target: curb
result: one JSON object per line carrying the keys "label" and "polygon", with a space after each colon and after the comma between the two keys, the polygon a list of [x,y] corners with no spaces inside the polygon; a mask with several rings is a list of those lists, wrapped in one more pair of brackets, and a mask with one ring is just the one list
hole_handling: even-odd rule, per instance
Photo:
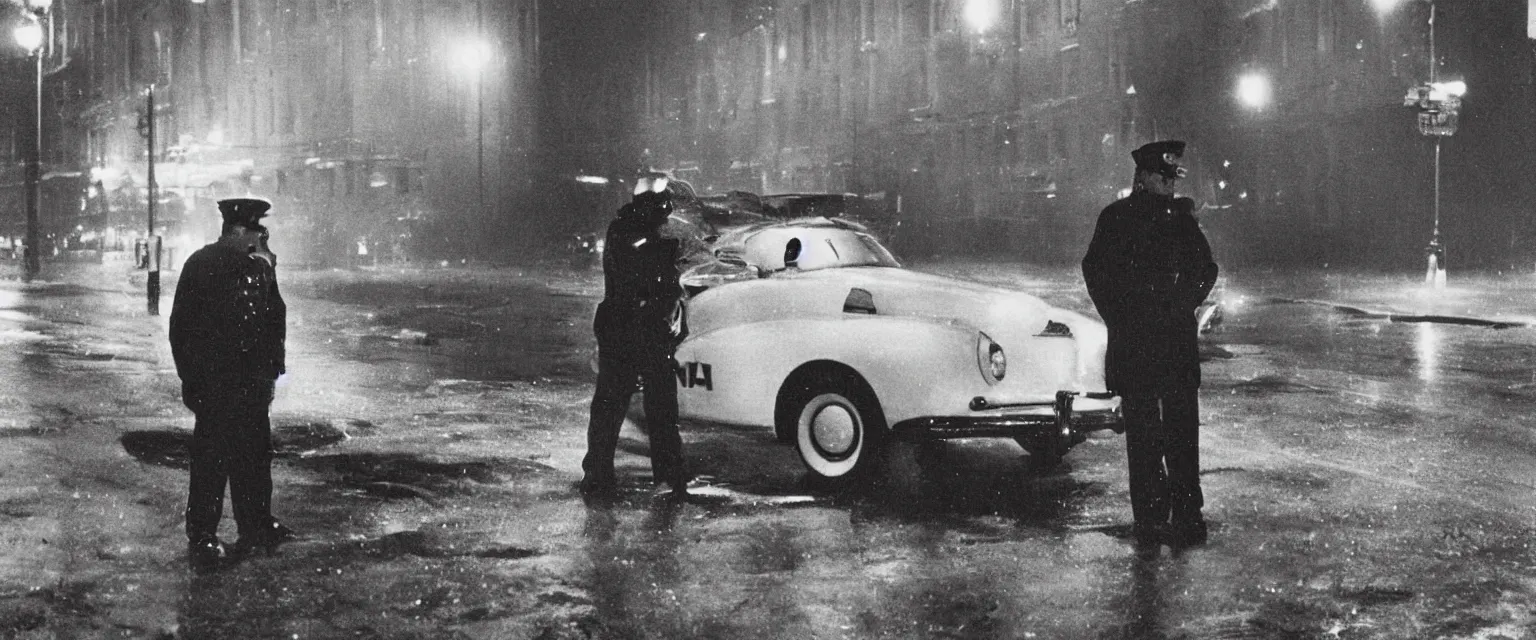
{"label": "curb", "polygon": [[1386,311],[1375,311],[1340,303],[1323,300],[1273,297],[1265,299],[1270,303],[1324,306],[1352,317],[1404,323],[1426,323],[1449,324],[1484,327],[1498,330],[1533,326],[1532,322],[1523,322],[1496,320],[1475,317],[1434,314],[1415,314]]}

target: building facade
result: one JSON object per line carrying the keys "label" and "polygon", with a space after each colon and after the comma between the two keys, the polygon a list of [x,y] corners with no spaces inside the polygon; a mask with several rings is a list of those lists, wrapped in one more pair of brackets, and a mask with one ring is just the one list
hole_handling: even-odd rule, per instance
{"label": "building facade", "polygon": [[[1406,90],[1429,80],[1428,2],[1249,0],[1216,3],[1193,0],[666,0],[649,13],[643,60],[644,89],[630,107],[640,115],[643,153],[632,164],[671,169],[705,190],[854,192],[882,200],[904,220],[899,244],[909,251],[952,252],[988,246],[1030,259],[1071,260],[1080,257],[1098,211],[1130,184],[1129,150],[1156,138],[1188,139],[1194,172],[1183,188],[1203,204],[1202,218],[1228,259],[1297,259],[1314,263],[1365,256],[1389,264],[1415,256],[1429,238],[1433,147],[1415,128],[1415,114],[1401,105]],[[1523,32],[1524,3],[1504,0],[1486,3],[1439,3],[1438,78],[1465,78],[1470,87],[1461,134],[1445,141],[1443,232],[1484,255],[1489,242],[1533,230],[1518,207],[1533,196],[1522,165],[1481,159],[1530,155],[1532,49]],[[1267,100],[1239,94],[1245,76],[1269,89]],[[1471,187],[1492,180],[1510,188],[1500,193]],[[1524,250],[1506,241],[1501,260]]]}
{"label": "building facade", "polygon": [[381,0],[56,0],[49,15],[57,42],[53,68],[44,83],[55,122],[44,145],[51,167],[89,177],[83,212],[97,217],[104,240],[147,232],[150,94],[152,88],[158,231],[183,253],[218,234],[212,199],[252,194],[274,200],[274,248],[296,262],[334,263],[428,255],[459,256],[494,249],[495,240],[513,235],[532,186],[539,18],[536,0],[506,2]]}

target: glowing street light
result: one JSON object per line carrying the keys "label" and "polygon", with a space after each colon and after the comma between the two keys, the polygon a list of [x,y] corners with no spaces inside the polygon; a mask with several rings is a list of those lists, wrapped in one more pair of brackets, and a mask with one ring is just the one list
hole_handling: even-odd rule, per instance
{"label": "glowing street light", "polygon": [[963,16],[966,23],[976,32],[983,33],[990,29],[996,22],[1000,13],[999,0],[966,0],[963,10]]}
{"label": "glowing street light", "polygon": [[1243,105],[1255,110],[1259,110],[1268,106],[1272,97],[1272,91],[1270,81],[1264,74],[1257,72],[1249,72],[1239,78],[1237,92],[1237,98]]}
{"label": "glowing street light", "polygon": [[452,63],[455,68],[467,73],[479,73],[488,65],[492,58],[492,49],[488,43],[481,41],[466,41],[458,44],[452,52]]}
{"label": "glowing street light", "polygon": [[42,45],[44,34],[41,25],[35,21],[30,20],[13,29],[16,42],[30,55],[38,50]]}
{"label": "glowing street light", "polygon": [[475,37],[461,42],[452,53],[455,66],[474,77],[476,96],[477,192],[478,212],[481,216],[485,215],[484,162],[484,94],[485,71],[493,59],[493,49],[490,43],[485,40],[483,0],[476,0]]}
{"label": "glowing street light", "polygon": [[38,222],[40,191],[42,124],[42,66],[44,34],[40,20],[52,2],[45,0],[28,4],[36,12],[33,17],[13,30],[16,40],[34,60],[35,68],[33,138],[25,173],[26,191],[25,195],[26,231],[23,271],[23,278],[29,281],[37,276],[41,270]]}
{"label": "glowing street light", "polygon": [[1430,101],[1439,101],[1443,102],[1447,96],[1459,98],[1464,96],[1467,88],[1465,82],[1460,80],[1448,82],[1433,82],[1429,85],[1431,89],[1429,96]]}
{"label": "glowing street light", "polygon": [[1394,10],[1399,5],[1409,0],[1369,0],[1372,7],[1379,16],[1384,16]]}

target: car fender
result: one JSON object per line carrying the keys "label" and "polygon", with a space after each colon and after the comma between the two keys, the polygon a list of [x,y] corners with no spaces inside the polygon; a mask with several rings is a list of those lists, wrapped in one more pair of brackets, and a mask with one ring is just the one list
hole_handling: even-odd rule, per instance
{"label": "car fender", "polygon": [[746,425],[772,426],[777,397],[790,374],[809,362],[828,361],[849,367],[869,384],[890,423],[931,412],[963,412],[967,401],[986,386],[976,358],[977,330],[958,324],[911,317],[887,317],[850,314],[842,318],[779,320],[733,325],[688,338],[677,349],[680,414],[687,418]]}

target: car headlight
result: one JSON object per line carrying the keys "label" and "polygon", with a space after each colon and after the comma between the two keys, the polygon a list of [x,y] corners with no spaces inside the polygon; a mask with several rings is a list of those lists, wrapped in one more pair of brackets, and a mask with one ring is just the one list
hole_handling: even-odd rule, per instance
{"label": "car headlight", "polygon": [[1002,347],[984,333],[980,333],[978,337],[977,350],[978,366],[984,378],[991,384],[995,384],[999,382],[1005,377],[1007,369],[1006,356]]}

